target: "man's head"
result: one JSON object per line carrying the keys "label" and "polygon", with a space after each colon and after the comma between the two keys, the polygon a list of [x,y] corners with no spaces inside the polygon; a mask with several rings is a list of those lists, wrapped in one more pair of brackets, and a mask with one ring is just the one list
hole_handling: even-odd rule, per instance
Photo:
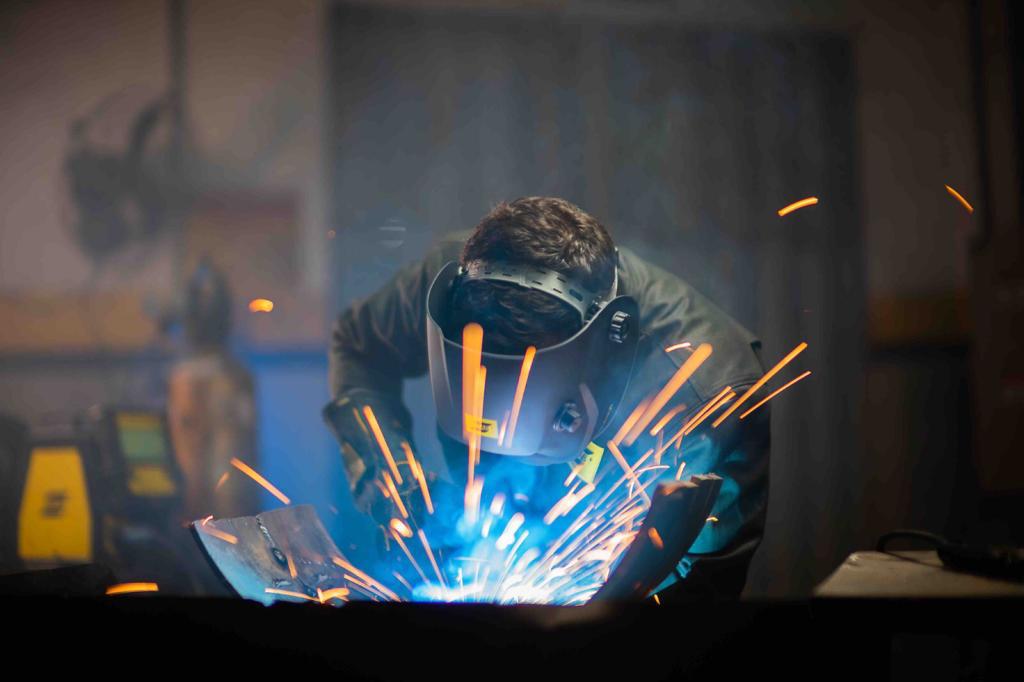
{"label": "man's head", "polygon": [[[484,217],[466,243],[459,264],[504,262],[550,269],[574,278],[591,291],[603,294],[611,289],[616,263],[614,244],[606,229],[593,217],[565,200],[548,197],[526,197],[498,205]],[[582,328],[580,314],[567,304],[544,292],[526,289],[510,283],[489,281],[466,281],[454,291],[450,309],[449,330],[457,333],[469,322],[478,322],[484,329],[484,351],[519,355],[530,345],[542,348],[564,341]]]}

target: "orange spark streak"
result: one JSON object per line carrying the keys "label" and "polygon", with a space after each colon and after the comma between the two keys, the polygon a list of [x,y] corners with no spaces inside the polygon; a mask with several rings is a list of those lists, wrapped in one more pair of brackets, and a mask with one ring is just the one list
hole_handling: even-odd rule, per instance
{"label": "orange spark streak", "polygon": [[[487,371],[486,366],[481,366],[478,371],[477,380],[475,386],[475,393],[474,414],[478,424],[482,423],[483,415],[483,408]],[[482,434],[477,432],[475,440],[475,462],[477,465],[480,461],[480,455]]]}
{"label": "orange spark streak", "polygon": [[484,478],[475,479],[471,484],[467,485],[464,502],[466,519],[470,523],[476,523],[479,516],[479,506],[484,482]]}
{"label": "orange spark streak", "polygon": [[737,394],[727,387],[728,392],[724,395],[720,395],[707,411],[697,419],[692,421],[686,427],[683,435],[687,435],[695,430],[704,421],[713,414],[726,403],[733,399]]}
{"label": "orange spark streak", "polygon": [[407,538],[411,538],[414,534],[410,527],[401,520],[393,517],[390,522],[390,527],[401,535]]}
{"label": "orange spark streak", "polygon": [[631,429],[650,403],[652,396],[647,396],[637,405],[620,427],[618,431],[612,439],[618,445],[622,440]]}
{"label": "orange spark streak", "polygon": [[608,446],[614,457],[627,476],[636,484],[638,490],[649,506],[651,501],[635,473],[626,461],[618,447],[613,441],[609,441]]}
{"label": "orange spark streak", "polygon": [[691,342],[681,342],[683,343],[678,343],[665,348],[664,351],[667,353],[682,349],[688,349],[692,346]]}
{"label": "orange spark streak", "polygon": [[265,588],[265,593],[274,594],[299,598],[309,601],[317,602],[318,599],[299,592],[274,588]]}
{"label": "orange spark streak", "polygon": [[[464,327],[462,341],[463,348],[462,389],[462,412],[471,413],[476,403],[475,396],[475,385],[481,361],[483,330],[478,323],[469,323]],[[464,434],[467,438],[471,435],[465,428],[464,422]]]}
{"label": "orange spark streak", "polygon": [[680,464],[679,468],[675,476],[675,480],[680,480],[684,469],[687,462],[683,461]]}
{"label": "orange spark streak", "polygon": [[255,313],[260,312],[268,313],[272,311],[274,307],[274,304],[271,300],[263,298],[255,298],[250,301],[248,305],[250,311]]}
{"label": "orange spark streak", "polygon": [[731,387],[726,386],[714,398],[709,401],[692,416],[682,426],[670,439],[657,449],[654,460],[659,461],[664,452],[668,450],[674,443],[678,449],[683,437],[693,430],[720,406],[725,401],[722,399],[732,399],[727,397],[731,392]]}
{"label": "orange spark streak", "polygon": [[159,590],[157,583],[151,582],[136,582],[134,583],[124,583],[112,585],[106,589],[105,595],[114,595],[147,592],[158,592]]}
{"label": "orange spark streak", "polygon": [[482,413],[483,392],[486,380],[486,368],[481,366],[477,368],[472,397],[473,401],[468,412],[469,420],[477,426],[469,435],[468,446],[468,458],[467,491],[472,484],[475,474],[475,466],[479,459],[481,441],[482,435],[479,429],[481,425]]}
{"label": "orange spark streak", "polygon": [[424,583],[428,583],[429,581],[419,565],[400,536],[392,530],[392,535],[395,539],[414,567],[415,569],[422,579]]}
{"label": "orange spark streak", "polygon": [[349,589],[342,587],[325,590],[317,589],[319,599],[322,604],[331,599],[338,599],[342,601],[347,601],[347,598],[350,593]]}
{"label": "orange spark streak", "polygon": [[204,527],[206,526],[209,521],[213,519],[213,515],[211,514],[201,520],[200,525]]}
{"label": "orange spark streak", "polygon": [[363,432],[368,436],[370,435],[369,429],[366,425],[364,420],[357,409],[353,406],[352,411],[358,424]]}
{"label": "orange spark streak", "polygon": [[215,491],[219,490],[224,484],[228,480],[230,471],[225,471],[219,479],[215,486]]}
{"label": "orange spark streak", "polygon": [[553,505],[543,519],[545,524],[550,525],[555,519],[568,513],[585,497],[596,490],[594,484],[589,484],[577,491],[571,491]]}
{"label": "orange spark streak", "polygon": [[694,352],[679,368],[673,376],[658,393],[645,410],[643,414],[636,422],[623,441],[625,445],[630,446],[664,406],[712,353],[712,345],[703,342]]}
{"label": "orange spark streak", "polygon": [[378,590],[390,598],[398,601],[398,596],[387,588],[364,572],[360,570],[347,561],[336,556],[332,558],[333,563],[358,576],[368,584],[372,585]]}
{"label": "orange spark streak", "polygon": [[818,204],[818,197],[809,197],[795,202],[777,211],[780,218],[794,211],[807,206]]}
{"label": "orange spark streak", "polygon": [[960,202],[969,213],[973,213],[974,210],[972,205],[958,192],[949,185],[944,185],[948,193]]}
{"label": "orange spark streak", "polygon": [[413,592],[413,588],[411,584],[399,573],[397,571],[393,571],[393,576],[404,586],[408,589],[411,594]]}
{"label": "orange spark streak", "polygon": [[377,419],[371,407],[367,405],[363,407],[363,412],[371,429],[379,447],[382,452],[394,478],[398,484],[402,484],[403,480],[393,457],[390,449],[384,437]]}
{"label": "orange spark streak", "polygon": [[500,446],[504,446],[505,438],[511,415],[510,411],[506,410],[504,416],[502,420],[501,426],[499,431],[498,442]]}
{"label": "orange spark streak", "polygon": [[203,531],[212,536],[222,540],[231,544],[238,544],[238,538],[234,535],[211,527],[207,527],[203,526]]}
{"label": "orange spark streak", "polygon": [[720,520],[717,517],[712,515],[712,516],[707,517],[706,522],[716,523]]}
{"label": "orange spark streak", "polygon": [[525,390],[536,352],[536,348],[531,345],[526,350],[522,363],[514,398],[508,433],[508,438],[506,447],[510,447],[513,441]]}
{"label": "orange spark streak", "polygon": [[743,394],[741,398],[735,402],[717,419],[713,423],[713,427],[716,428],[754,393],[787,364],[809,346],[806,342],[800,342],[795,348]]}
{"label": "orange spark streak", "polygon": [[342,576],[349,584],[354,586],[375,599],[379,596],[386,596],[366,582],[353,575],[346,573]]}
{"label": "orange spark streak", "polygon": [[229,462],[234,466],[252,479],[281,501],[286,505],[290,505],[290,499],[274,486],[266,479],[246,464],[237,458],[233,457]]}
{"label": "orange spark streak", "polygon": [[435,558],[424,531],[420,529],[417,534],[432,565],[441,585],[447,589],[446,581],[442,575],[437,562]]}
{"label": "orange spark streak", "polygon": [[408,443],[403,440],[401,446],[407,457],[413,476],[419,485],[428,513],[433,514],[434,510],[428,487],[426,482],[424,473],[422,468],[416,460]]}
{"label": "orange spark streak", "polygon": [[757,403],[752,407],[740,415],[741,420],[783,391],[810,375],[812,371],[808,370],[789,382],[774,391]]}
{"label": "orange spark streak", "polygon": [[386,485],[392,496],[392,499],[399,511],[404,518],[409,518],[408,512],[398,492],[394,482],[389,473],[385,471],[383,475]]}
{"label": "orange spark streak", "polygon": [[687,408],[685,404],[680,404],[671,410],[662,417],[649,432],[652,436],[657,435],[671,420],[673,418]]}
{"label": "orange spark streak", "polygon": [[286,560],[289,573],[290,577],[294,580],[298,577],[296,569],[292,558],[290,554],[285,553]]}
{"label": "orange spark streak", "polygon": [[648,529],[648,536],[654,546],[659,550],[664,550],[664,544],[662,539],[656,528],[652,527]]}
{"label": "orange spark streak", "polygon": [[656,594],[652,596],[652,597],[656,604],[660,606],[661,604],[661,602],[658,595]]}

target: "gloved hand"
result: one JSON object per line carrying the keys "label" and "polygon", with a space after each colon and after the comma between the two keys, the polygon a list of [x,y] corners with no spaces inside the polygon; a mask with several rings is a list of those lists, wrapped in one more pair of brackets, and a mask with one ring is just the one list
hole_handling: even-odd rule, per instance
{"label": "gloved hand", "polygon": [[[412,452],[413,446],[403,409],[395,406],[387,397],[370,391],[356,390],[348,392],[326,406],[323,411],[323,417],[340,445],[345,469],[356,509],[370,515],[379,523],[386,526],[392,518],[403,518],[387,480],[389,477],[406,511],[418,520],[423,518],[424,501],[416,474],[410,465],[407,449]],[[382,447],[381,440],[386,447],[394,466],[389,461]]]}

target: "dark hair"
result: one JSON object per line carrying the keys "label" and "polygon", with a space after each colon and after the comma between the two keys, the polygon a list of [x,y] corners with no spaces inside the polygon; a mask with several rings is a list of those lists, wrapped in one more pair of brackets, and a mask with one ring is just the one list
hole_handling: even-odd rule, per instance
{"label": "dark hair", "polygon": [[[614,244],[604,225],[578,207],[562,199],[549,197],[524,197],[511,202],[499,204],[484,217],[465,244],[460,261],[464,266],[474,261],[487,262],[502,261],[551,269],[575,278],[592,292],[605,293],[611,288],[616,264]],[[452,295],[449,334],[454,338],[460,338],[462,328],[470,322],[478,322],[484,329],[484,351],[520,355],[530,344],[540,348],[556,344],[575,334],[583,326],[579,314],[570,306],[551,295],[502,282],[468,281],[459,286]]]}

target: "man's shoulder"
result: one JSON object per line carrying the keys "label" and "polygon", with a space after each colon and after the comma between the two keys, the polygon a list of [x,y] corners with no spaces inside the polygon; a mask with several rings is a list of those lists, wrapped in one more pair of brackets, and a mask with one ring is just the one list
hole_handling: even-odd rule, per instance
{"label": "man's shoulder", "polygon": [[[624,292],[635,297],[639,304],[646,356],[643,360],[664,368],[679,367],[693,349],[705,342],[712,346],[712,354],[689,382],[701,401],[709,400],[726,386],[738,387],[752,384],[764,373],[759,354],[760,342],[756,336],[681,278],[645,260],[628,248],[620,247],[620,279]],[[687,342],[689,346],[677,347]]]}

